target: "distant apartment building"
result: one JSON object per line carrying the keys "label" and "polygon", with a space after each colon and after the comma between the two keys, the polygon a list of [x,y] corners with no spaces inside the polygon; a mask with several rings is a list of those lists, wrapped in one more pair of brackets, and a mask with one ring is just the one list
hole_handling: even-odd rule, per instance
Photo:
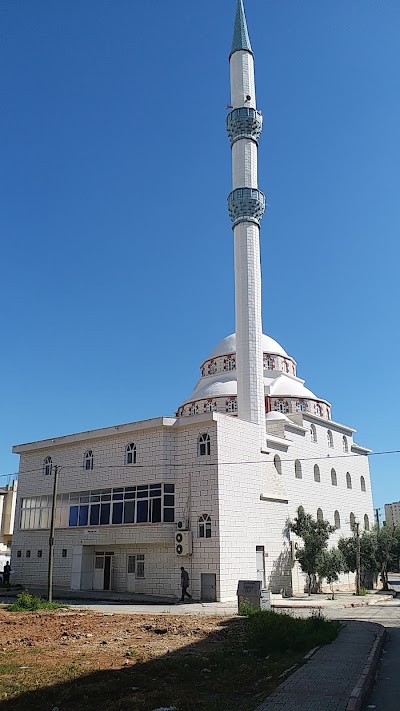
{"label": "distant apartment building", "polygon": [[387,526],[395,526],[400,524],[400,502],[393,502],[395,503],[385,504],[385,517]]}
{"label": "distant apartment building", "polygon": [[15,479],[12,483],[0,488],[0,555],[5,555],[10,554],[12,536],[14,526],[15,510],[17,494],[17,482]]}

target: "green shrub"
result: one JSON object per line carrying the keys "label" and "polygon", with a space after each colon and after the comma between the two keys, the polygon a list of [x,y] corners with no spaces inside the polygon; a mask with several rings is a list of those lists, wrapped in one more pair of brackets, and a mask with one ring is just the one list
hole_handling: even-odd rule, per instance
{"label": "green shrub", "polygon": [[25,591],[17,595],[17,602],[7,605],[5,609],[12,612],[36,611],[40,609],[52,610],[61,608],[67,606],[57,603],[45,601],[39,596],[35,596]]}
{"label": "green shrub", "polygon": [[340,622],[327,620],[320,614],[315,614],[307,618],[299,618],[286,614],[277,613],[272,611],[256,611],[248,614],[248,635],[250,644],[260,652],[267,653],[292,651],[301,652],[333,641],[336,637],[340,628]]}

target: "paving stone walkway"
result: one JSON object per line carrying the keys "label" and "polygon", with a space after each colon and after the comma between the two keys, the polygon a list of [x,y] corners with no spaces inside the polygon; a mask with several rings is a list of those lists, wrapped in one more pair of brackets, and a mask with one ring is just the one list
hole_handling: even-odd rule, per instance
{"label": "paving stone walkway", "polygon": [[256,711],[345,711],[352,691],[360,677],[378,630],[378,626],[372,623],[351,621],[346,624],[335,641],[323,647],[314,654],[311,659],[296,671],[274,691]]}

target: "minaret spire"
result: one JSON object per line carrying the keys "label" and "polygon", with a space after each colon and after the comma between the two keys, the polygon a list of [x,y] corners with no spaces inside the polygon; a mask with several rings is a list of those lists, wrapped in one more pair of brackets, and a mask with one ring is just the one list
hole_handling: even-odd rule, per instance
{"label": "minaret spire", "polygon": [[231,54],[239,50],[245,50],[252,52],[245,14],[243,0],[237,0],[237,6],[234,30],[231,52]]}
{"label": "minaret spire", "polygon": [[237,0],[237,7],[232,48],[230,59],[231,102],[233,109],[227,117],[227,128],[232,148],[232,191],[228,198],[228,210],[233,223],[234,239],[235,290],[236,350],[236,364],[238,387],[238,418],[260,425],[261,439],[265,447],[265,404],[263,370],[261,286],[260,245],[259,238],[260,224],[265,208],[265,196],[258,188],[258,142],[262,129],[262,116],[256,107],[254,61],[244,11],[243,0]]}

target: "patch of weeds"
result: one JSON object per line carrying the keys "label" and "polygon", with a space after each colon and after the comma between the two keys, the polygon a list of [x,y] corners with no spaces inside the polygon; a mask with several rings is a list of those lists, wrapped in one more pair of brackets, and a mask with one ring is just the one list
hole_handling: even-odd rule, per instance
{"label": "patch of weeds", "polygon": [[361,587],[359,593],[354,593],[355,596],[365,596],[371,593],[366,589]]}
{"label": "patch of weeds", "polygon": [[132,648],[129,648],[126,652],[126,657],[129,658],[135,659],[139,657],[139,653],[136,649]]}
{"label": "patch of weeds", "polygon": [[337,636],[341,625],[338,621],[326,620],[319,612],[307,618],[299,618],[271,611],[255,611],[248,614],[248,638],[251,645],[261,653],[279,653],[288,651],[299,652],[307,651],[316,646],[320,646],[332,642]]}
{"label": "patch of weeds", "polygon": [[6,610],[12,612],[19,612],[36,611],[41,609],[46,610],[53,610],[65,607],[67,606],[61,604],[44,600],[39,596],[34,596],[27,592],[21,592],[17,597],[17,602],[9,604],[5,607]]}

